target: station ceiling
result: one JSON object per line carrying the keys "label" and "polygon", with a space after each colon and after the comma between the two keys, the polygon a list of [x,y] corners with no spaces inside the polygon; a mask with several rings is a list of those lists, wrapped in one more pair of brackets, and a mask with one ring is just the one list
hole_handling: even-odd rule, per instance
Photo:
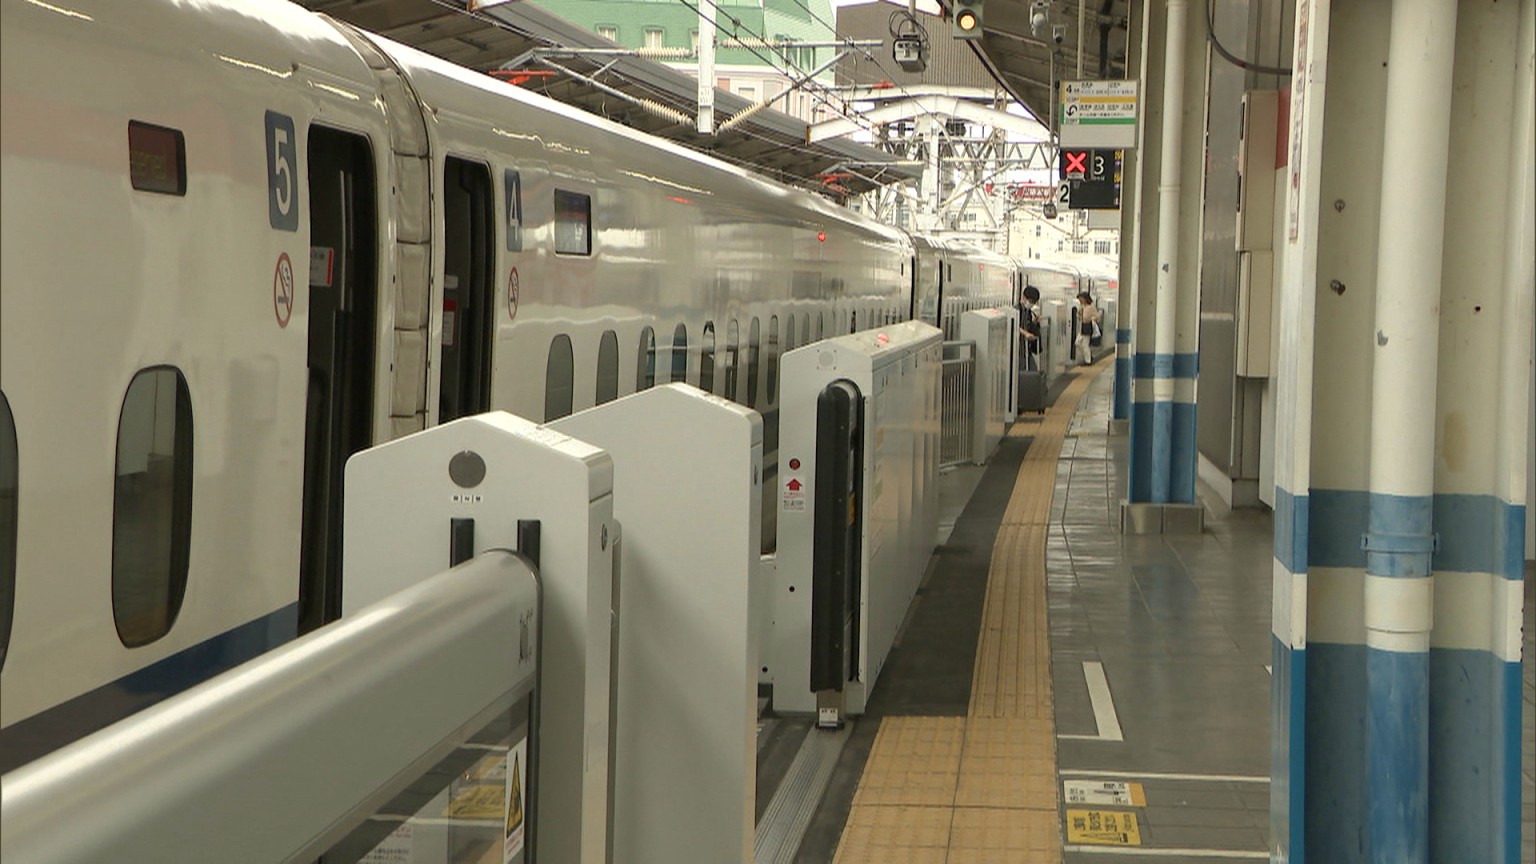
{"label": "station ceiling", "polygon": [[[806,122],[770,109],[760,111],[728,131],[709,136],[698,135],[692,117],[696,114],[697,86],[694,77],[638,56],[575,55],[550,58],[574,76],[537,61],[518,63],[517,70],[537,73],[510,86],[520,86],[654,135],[667,138],[794,185],[837,196],[860,193],[891,182],[916,178],[920,170],[881,150],[844,139],[807,144]],[[510,2],[470,12],[465,0],[298,0],[302,5],[465,67],[490,73],[534,50],[553,47],[612,49],[614,44],[531,3]],[[752,105],[742,97],[716,89],[716,123]],[[630,100],[649,100],[672,112],[651,112]]]}

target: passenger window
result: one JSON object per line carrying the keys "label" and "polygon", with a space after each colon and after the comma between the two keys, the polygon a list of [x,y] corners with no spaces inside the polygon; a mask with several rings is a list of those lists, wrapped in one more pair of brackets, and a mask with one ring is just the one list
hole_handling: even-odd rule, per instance
{"label": "passenger window", "polygon": [[856,310],[851,310],[849,317],[849,333],[855,333],[858,329],[858,316]]}
{"label": "passenger window", "polygon": [[19,461],[17,437],[12,413],[6,396],[0,390],[0,670],[4,665],[13,620],[18,546],[19,496]]}
{"label": "passenger window", "polygon": [[686,325],[680,323],[675,327],[670,360],[671,370],[670,380],[674,382],[686,382],[688,351],[688,341]]}
{"label": "passenger window", "polygon": [[712,322],[707,322],[703,331],[701,345],[700,379],[699,387],[706,392],[713,392],[714,380],[715,329]]}
{"label": "passenger window", "polygon": [[547,363],[545,405],[545,422],[571,415],[573,406],[573,383],[574,363],[572,342],[566,334],[559,334],[552,340]]}
{"label": "passenger window", "polygon": [[142,370],[130,381],[119,419],[115,469],[111,590],[114,620],[120,640],[129,648],[152,643],[170,631],[182,605],[188,576],[191,529],[193,464],[193,420],[188,386],[179,369],[162,366]]}
{"label": "passenger window", "polygon": [[655,338],[653,329],[648,326],[642,330],[638,347],[636,391],[652,388],[655,382]]}
{"label": "passenger window", "polygon": [[810,319],[808,313],[802,315],[802,325],[801,329],[803,334],[803,339],[808,343],[812,341]]}
{"label": "passenger window", "polygon": [[765,404],[772,405],[775,401],[778,387],[779,323],[777,315],[770,317],[767,335],[766,362]]}
{"label": "passenger window", "polygon": [[746,391],[746,404],[750,407],[755,407],[757,403],[759,360],[760,328],[759,320],[754,317],[750,326],[747,349],[746,364],[746,374],[747,378]]}
{"label": "passenger window", "polygon": [[185,145],[183,132],[175,129],[130,120],[128,128],[128,137],[131,186],[136,190],[179,196],[186,195]]}
{"label": "passenger window", "polygon": [[737,400],[739,372],[739,328],[736,320],[732,319],[728,325],[725,362],[725,398],[733,401]]}
{"label": "passenger window", "polygon": [[819,313],[815,321],[816,329],[816,340],[819,341],[824,338],[826,314],[824,311]]}
{"label": "passenger window", "polygon": [[793,350],[796,346],[796,318],[792,315],[786,316],[786,324],[785,351]]}
{"label": "passenger window", "polygon": [[554,193],[555,225],[555,249],[556,253],[586,256],[591,254],[591,199],[588,195],[556,189]]}
{"label": "passenger window", "polygon": [[522,251],[522,214],[520,172],[507,169],[504,174],[505,203],[506,213],[505,223],[507,251]]}
{"label": "passenger window", "polygon": [[597,380],[595,402],[600,405],[617,398],[619,375],[618,365],[619,359],[619,350],[617,334],[612,329],[604,332],[600,340],[597,367]]}

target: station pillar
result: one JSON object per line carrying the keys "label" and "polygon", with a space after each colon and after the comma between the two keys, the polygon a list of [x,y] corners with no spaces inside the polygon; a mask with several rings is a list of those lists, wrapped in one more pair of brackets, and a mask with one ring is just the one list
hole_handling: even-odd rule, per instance
{"label": "station pillar", "polygon": [[1135,169],[1133,303],[1120,306],[1131,311],[1132,332],[1124,334],[1128,351],[1129,383],[1130,480],[1120,515],[1124,533],[1199,532],[1204,515],[1195,497],[1197,462],[1195,418],[1199,322],[1199,260],[1202,208],[1203,137],[1206,51],[1203,25],[1186,0],[1146,4],[1140,54],[1142,113]]}
{"label": "station pillar", "polygon": [[[1521,638],[1533,295],[1536,291],[1536,135],[1533,131],[1535,0],[1506,3],[1398,0],[1381,9],[1322,0],[1299,0],[1288,123],[1282,134],[1286,199],[1276,238],[1279,263],[1272,715],[1271,860],[1349,862],[1518,861],[1521,853]],[[1462,171],[1454,154],[1477,153],[1478,171]]]}

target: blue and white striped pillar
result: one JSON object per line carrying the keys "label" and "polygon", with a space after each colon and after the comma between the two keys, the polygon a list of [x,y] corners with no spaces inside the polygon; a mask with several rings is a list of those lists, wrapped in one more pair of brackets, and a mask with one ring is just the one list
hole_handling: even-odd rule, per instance
{"label": "blue and white striped pillar", "polygon": [[1197,472],[1196,425],[1196,389],[1199,361],[1198,352],[1172,354],[1142,353],[1132,356],[1133,373],[1129,497],[1131,502],[1195,504],[1195,483]]}

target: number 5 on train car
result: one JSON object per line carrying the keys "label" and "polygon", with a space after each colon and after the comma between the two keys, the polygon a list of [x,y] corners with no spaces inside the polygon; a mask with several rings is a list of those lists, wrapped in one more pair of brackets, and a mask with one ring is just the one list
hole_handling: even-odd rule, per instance
{"label": "number 5 on train car", "polygon": [[298,227],[298,220],[296,172],[296,145],[294,125],[292,117],[268,110],[265,114],[265,131],[268,177],[269,219],[272,228],[296,233]]}

